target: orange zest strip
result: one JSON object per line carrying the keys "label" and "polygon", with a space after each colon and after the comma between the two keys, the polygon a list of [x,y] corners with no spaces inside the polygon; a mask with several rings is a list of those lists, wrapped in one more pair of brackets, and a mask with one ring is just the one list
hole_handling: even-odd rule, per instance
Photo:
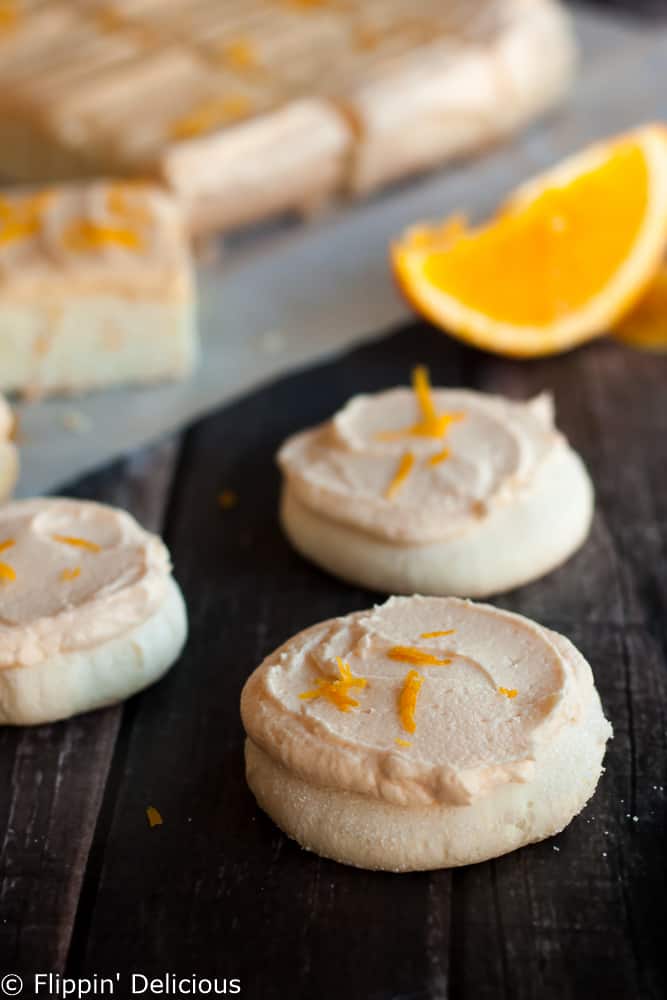
{"label": "orange zest strip", "polygon": [[247,117],[252,108],[250,99],[244,94],[231,94],[223,98],[215,98],[203,101],[190,112],[173,122],[170,129],[172,139],[188,139],[201,135],[227,123]]}
{"label": "orange zest strip", "polygon": [[254,47],[250,41],[246,39],[240,38],[225,45],[222,51],[222,56],[225,62],[230,68],[239,72],[246,72],[256,69],[258,65],[258,61],[257,54]]}
{"label": "orange zest strip", "polygon": [[505,687],[499,686],[498,690],[500,694],[510,699],[512,699],[516,697],[518,693],[516,689],[509,689]]}
{"label": "orange zest strip", "polygon": [[0,542],[0,552],[6,551],[15,545],[15,540],[11,538]]}
{"label": "orange zest strip", "polygon": [[62,571],[60,575],[60,580],[64,582],[70,581],[76,579],[80,575],[81,571],[80,567],[74,567],[72,568],[67,568]]}
{"label": "orange zest strip", "polygon": [[391,499],[397,493],[409,475],[413,467],[415,460],[414,455],[410,452],[406,452],[401,458],[396,472],[385,493],[385,499]]}
{"label": "orange zest strip", "polygon": [[398,704],[399,717],[404,730],[410,733],[414,733],[416,729],[415,713],[418,694],[425,679],[415,670],[410,670],[404,680],[403,686],[399,695]]}
{"label": "orange zest strip", "polygon": [[412,745],[411,741],[408,741],[403,739],[399,737],[395,738],[395,743],[400,746],[404,747],[408,747]]}
{"label": "orange zest strip", "polygon": [[4,562],[0,562],[0,580],[4,582],[10,582],[16,580],[16,574],[14,570],[11,566]]}
{"label": "orange zest strip", "polygon": [[0,34],[12,32],[15,29],[19,21],[19,10],[15,0],[6,0],[0,3]]}
{"label": "orange zest strip", "polygon": [[414,647],[394,646],[388,651],[387,656],[391,659],[395,661],[427,666],[443,666],[448,665],[452,662],[451,659],[440,659],[429,653]]}
{"label": "orange zest strip", "polygon": [[50,537],[55,541],[75,547],[83,548],[96,553],[101,551],[101,547],[96,543],[77,537],[54,534]]}
{"label": "orange zest strip", "polygon": [[367,679],[353,675],[349,664],[340,657],[336,658],[340,676],[337,680],[330,681],[320,677],[317,681],[317,689],[304,692],[298,696],[303,700],[311,700],[323,698],[332,703],[339,711],[346,712],[359,705],[358,701],[349,695],[349,689],[354,687],[364,689],[367,684]]}
{"label": "orange zest strip", "polygon": [[446,434],[450,424],[461,420],[465,414],[458,412],[438,414],[433,400],[428,369],[421,365],[414,369],[412,377],[413,388],[422,414],[422,419],[410,429],[410,433],[414,435],[441,438]]}
{"label": "orange zest strip", "polygon": [[146,810],[146,814],[150,827],[152,828],[163,824],[163,819],[159,811],[153,806],[148,806]]}
{"label": "orange zest strip", "polygon": [[426,367],[420,365],[413,370],[412,379],[413,387],[421,413],[421,420],[404,430],[381,432],[377,435],[377,439],[389,441],[399,439],[406,435],[439,438],[444,437],[450,425],[463,419],[465,414],[459,411],[455,412],[438,414],[435,405],[432,395],[429,374]]}
{"label": "orange zest strip", "polygon": [[153,218],[152,214],[147,206],[131,196],[141,195],[142,187],[146,186],[144,182],[123,181],[112,184],[107,192],[106,201],[107,211],[112,215],[118,216],[125,222],[141,227],[151,225]]}
{"label": "orange zest strip", "polygon": [[235,491],[229,489],[225,489],[218,494],[217,498],[218,506],[223,510],[230,510],[238,504],[238,496]]}
{"label": "orange zest strip", "polygon": [[429,458],[428,463],[429,466],[435,466],[445,461],[449,458],[451,453],[450,449],[446,448],[441,451],[435,454]]}
{"label": "orange zest strip", "polygon": [[42,190],[20,200],[10,200],[0,196],[0,246],[35,235],[40,231],[44,212],[53,198],[53,193],[49,190]]}
{"label": "orange zest strip", "polygon": [[419,365],[414,368],[412,375],[412,385],[425,423],[431,423],[437,420],[437,411],[432,397],[430,379],[428,369],[423,365]]}
{"label": "orange zest strip", "polygon": [[440,637],[451,635],[457,631],[454,628],[449,630],[445,630],[423,633],[420,637],[424,639]]}
{"label": "orange zest strip", "polygon": [[102,225],[86,219],[81,219],[72,223],[63,234],[63,243],[67,248],[76,252],[86,252],[95,251],[107,245],[114,245],[129,250],[137,251],[143,249],[144,243],[141,237],[135,230],[128,227]]}

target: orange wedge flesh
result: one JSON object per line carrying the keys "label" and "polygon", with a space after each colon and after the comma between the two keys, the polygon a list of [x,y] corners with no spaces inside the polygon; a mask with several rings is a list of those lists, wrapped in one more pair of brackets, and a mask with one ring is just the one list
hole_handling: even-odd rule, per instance
{"label": "orange wedge flesh", "polygon": [[489,224],[471,230],[458,218],[435,227],[421,226],[406,233],[392,249],[392,261],[400,287],[420,313],[449,332],[480,347],[511,356],[536,356],[564,350],[607,331],[638,299],[659,268],[667,235],[667,131],[660,126],[647,126],[626,136],[592,147],[521,187]]}
{"label": "orange wedge flesh", "polygon": [[614,331],[615,338],[627,345],[642,350],[667,353],[667,263],[663,265],[647,290],[635,307],[620,322]]}

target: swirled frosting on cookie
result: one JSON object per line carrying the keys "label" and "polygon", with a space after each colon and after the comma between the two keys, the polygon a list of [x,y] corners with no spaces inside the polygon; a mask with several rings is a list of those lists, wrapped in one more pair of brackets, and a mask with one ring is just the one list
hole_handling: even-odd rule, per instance
{"label": "swirled frosting on cookie", "polygon": [[315,512],[392,542],[414,544],[444,541],[470,530],[498,506],[511,504],[522,492],[529,490],[541,467],[569,445],[554,426],[553,407],[548,394],[523,403],[463,389],[438,389],[431,392],[423,373],[418,370],[414,391],[399,387],[372,395],[355,396],[329,422],[290,437],[279,451],[278,461],[292,495]]}
{"label": "swirled frosting on cookie", "polygon": [[143,530],[130,515],[120,510],[91,502],[55,498],[14,502],[0,509],[0,669],[38,664],[57,654],[88,648],[120,635],[145,621],[160,605],[165,596],[170,575],[169,554],[160,539]]}
{"label": "swirled frosting on cookie", "polygon": [[244,725],[249,738],[285,767],[318,786],[344,789],[398,804],[469,803],[504,784],[529,781],[539,766],[540,752],[567,724],[597,725],[601,743],[611,735],[611,728],[601,714],[589,665],[568,640],[518,615],[454,598],[393,598],[379,607],[321,623],[298,634],[265,660],[246,683],[241,704]]}

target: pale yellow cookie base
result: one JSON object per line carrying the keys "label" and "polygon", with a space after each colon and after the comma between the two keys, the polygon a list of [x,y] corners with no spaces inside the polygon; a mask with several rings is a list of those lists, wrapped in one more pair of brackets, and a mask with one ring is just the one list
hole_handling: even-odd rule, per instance
{"label": "pale yellow cookie base", "polygon": [[248,783],[259,805],[284,832],[303,847],[325,857],[360,868],[402,872],[461,866],[497,857],[560,832],[584,806],[594,792],[599,780],[609,726],[604,718],[598,696],[594,692],[588,717],[584,722],[567,724],[537,761],[535,777],[528,782],[507,784],[468,806],[453,805],[402,807],[343,790],[313,786],[281,765],[250,740],[246,740],[246,770]]}
{"label": "pale yellow cookie base", "polygon": [[392,543],[323,516],[301,502],[288,485],[284,490],[281,507],[282,525],[290,541],[301,554],[326,570],[348,582],[385,593],[472,597],[485,597],[508,590],[541,577],[564,562],[583,544],[589,531],[593,509],[593,489],[586,469],[578,455],[570,449],[563,449],[558,455],[544,464],[531,489],[510,504],[497,507],[469,531],[450,541],[417,545]]}
{"label": "pale yellow cookie base", "polygon": [[92,648],[65,653],[33,666],[0,669],[0,724],[27,725],[52,722],[118,702],[152,684],[165,674],[179,656],[187,635],[187,613],[181,592],[174,580],[170,578],[166,595],[162,604],[150,618],[125,634]]}
{"label": "pale yellow cookie base", "polygon": [[33,396],[82,392],[114,385],[149,382],[187,377],[194,367],[198,351],[193,302],[188,298],[161,302],[98,293],[65,300],[51,315],[41,302],[13,301],[8,294],[0,303],[0,391],[22,393]]}

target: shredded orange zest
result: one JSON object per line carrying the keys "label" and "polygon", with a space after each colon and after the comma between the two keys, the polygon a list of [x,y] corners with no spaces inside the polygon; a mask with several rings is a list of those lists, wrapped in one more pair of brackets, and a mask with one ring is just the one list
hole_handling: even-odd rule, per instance
{"label": "shredded orange zest", "polygon": [[55,534],[51,536],[54,541],[72,546],[86,549],[92,552],[100,552],[101,548],[98,544],[85,539],[82,539],[77,537]]}
{"label": "shredded orange zest", "polygon": [[252,71],[258,67],[258,60],[256,51],[251,42],[245,39],[238,39],[225,45],[222,51],[223,60],[231,69],[242,72]]}
{"label": "shredded orange zest", "polygon": [[385,493],[386,499],[391,499],[401,487],[409,475],[413,467],[415,459],[411,452],[406,452],[401,458],[396,472]]}
{"label": "shredded orange zest", "polygon": [[439,438],[444,437],[450,425],[464,418],[464,412],[455,412],[438,414],[433,400],[428,369],[424,366],[420,365],[415,367],[412,374],[412,384],[421,412],[421,419],[406,429],[398,431],[382,432],[377,436],[379,440],[395,440],[405,435]]}
{"label": "shredded orange zest", "polygon": [[399,716],[404,730],[410,733],[414,733],[416,729],[415,713],[417,698],[424,679],[416,670],[410,670],[406,676],[399,696],[398,705]]}
{"label": "shredded orange zest", "polygon": [[14,570],[11,566],[4,562],[0,562],[0,580],[5,581],[16,581],[16,574]]}
{"label": "shredded orange zest", "polygon": [[229,510],[236,506],[238,502],[238,496],[236,492],[230,489],[225,489],[218,494],[217,500],[218,504],[222,510]]}
{"label": "shredded orange zest", "polygon": [[140,235],[132,228],[120,226],[110,226],[96,223],[87,219],[81,219],[70,224],[63,234],[63,243],[67,248],[76,252],[91,252],[109,245],[115,245],[128,250],[137,251],[143,249],[144,243]]}
{"label": "shredded orange zest", "polygon": [[218,99],[211,99],[203,101],[189,113],[183,116],[172,123],[170,130],[171,137],[175,139],[189,139],[206,133],[222,125],[245,118],[252,110],[250,98],[243,94],[237,94]]}
{"label": "shredded orange zest", "polygon": [[439,666],[450,665],[452,659],[440,659],[429,653],[414,647],[398,646],[394,646],[389,650],[387,654],[390,659],[401,662],[411,663],[416,665]]}
{"label": "shredded orange zest", "polygon": [[410,741],[405,740],[399,737],[395,738],[395,743],[403,747],[408,747],[412,745]]}
{"label": "shredded orange zest", "polygon": [[438,414],[433,400],[428,370],[425,366],[419,365],[414,369],[412,378],[413,386],[422,414],[422,420],[411,428],[411,433],[423,436],[436,437],[443,437],[447,431],[451,423],[463,420],[463,413],[458,412]]}
{"label": "shredded orange zest", "polygon": [[10,538],[0,542],[0,552],[6,551],[15,545],[15,540]]}
{"label": "shredded orange zest", "polygon": [[380,32],[372,27],[363,25],[358,28],[354,37],[355,45],[358,49],[365,50],[370,50],[377,47],[381,40],[381,36]]}
{"label": "shredded orange zest", "polygon": [[498,689],[499,693],[505,696],[510,699],[512,699],[516,697],[518,693],[516,689],[509,689],[505,687],[499,686]]}
{"label": "shredded orange zest", "polygon": [[429,458],[428,463],[431,466],[435,466],[447,460],[450,456],[450,449],[446,448],[441,451],[435,454]]}
{"label": "shredded orange zest", "polygon": [[163,819],[159,811],[153,806],[148,806],[146,810],[147,819],[151,828],[163,824]]}
{"label": "shredded orange zest", "polygon": [[39,231],[39,224],[37,220],[33,219],[31,220],[10,222],[3,224],[0,230],[0,246],[23,239],[27,238],[35,234]]}
{"label": "shredded orange zest", "polygon": [[70,581],[76,579],[80,575],[81,571],[80,567],[74,567],[72,568],[67,568],[62,571],[60,575],[61,581],[65,582]]}
{"label": "shredded orange zest", "polygon": [[132,200],[128,197],[134,194],[141,193],[141,189],[146,187],[145,182],[139,181],[114,182],[109,188],[106,199],[107,210],[110,214],[118,216],[139,227],[150,225],[153,219],[152,214],[147,206]]}
{"label": "shredded orange zest", "polygon": [[349,695],[349,689],[353,687],[365,689],[368,681],[364,678],[353,676],[349,664],[337,656],[336,660],[341,678],[331,681],[321,678],[317,679],[317,689],[301,693],[299,697],[303,700],[311,700],[324,698],[334,704],[337,709],[346,713],[350,708],[357,707],[360,703]]}
{"label": "shredded orange zest", "polygon": [[426,639],[446,636],[454,634],[456,631],[454,628],[449,630],[445,630],[429,632],[421,634],[421,638]]}
{"label": "shredded orange zest", "polygon": [[96,11],[94,16],[97,24],[100,30],[106,32],[113,32],[128,26],[128,22],[119,11],[112,6],[105,6]]}
{"label": "shredded orange zest", "polygon": [[13,30],[17,25],[19,18],[19,12],[15,0],[4,0],[4,2],[0,2],[0,34],[7,33]]}
{"label": "shredded orange zest", "polygon": [[43,214],[54,193],[47,190],[38,192],[19,200],[10,200],[0,196],[0,246],[35,235],[40,231]]}

